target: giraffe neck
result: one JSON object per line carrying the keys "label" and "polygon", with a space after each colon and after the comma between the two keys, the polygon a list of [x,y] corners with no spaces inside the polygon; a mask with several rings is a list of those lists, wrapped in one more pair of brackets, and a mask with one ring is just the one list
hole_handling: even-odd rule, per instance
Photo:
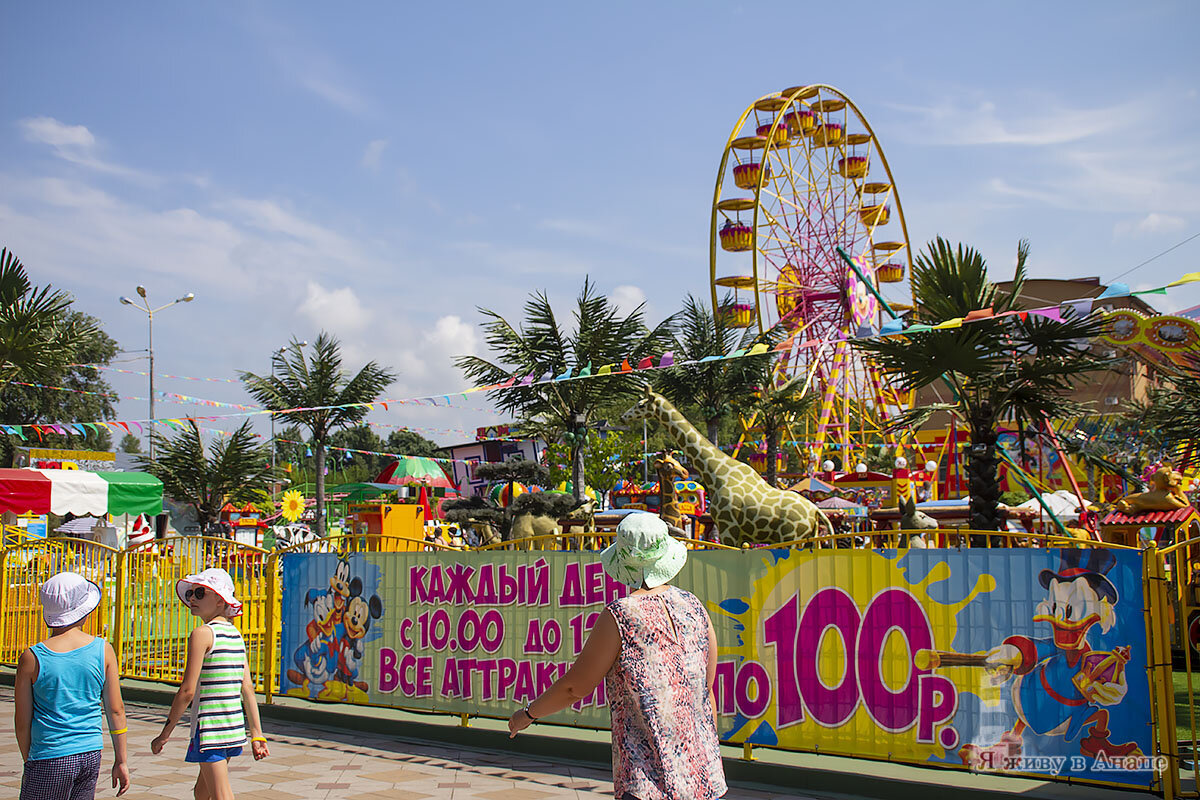
{"label": "giraffe neck", "polygon": [[653,407],[653,415],[665,428],[674,441],[688,457],[691,463],[701,475],[703,484],[711,490],[724,483],[723,478],[727,462],[733,461],[710,442],[676,409],[667,401],[660,397]]}

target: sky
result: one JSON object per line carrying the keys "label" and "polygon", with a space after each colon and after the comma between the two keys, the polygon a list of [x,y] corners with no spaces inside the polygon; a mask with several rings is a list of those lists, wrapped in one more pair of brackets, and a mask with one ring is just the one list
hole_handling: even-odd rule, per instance
{"label": "sky", "polygon": [[[678,310],[686,293],[708,298],[708,240],[714,180],[726,140],[743,109],[761,95],[804,83],[837,86],[862,109],[891,165],[914,249],[938,235],[981,249],[998,280],[1009,277],[1018,239],[1031,240],[1030,275],[1111,279],[1200,231],[1200,56],[1194,42],[1200,6],[1191,2],[799,3],[774,3],[151,3],[9,3],[0,16],[0,242],[21,257],[36,283],[67,290],[121,344],[120,368],[145,371],[146,316],[117,302],[141,283],[155,306],[191,291],[197,297],[155,317],[156,389],[229,402],[248,401],[239,384],[163,377],[235,378],[239,370],[266,372],[274,348],[327,331],[341,339],[349,368],[374,358],[400,374],[387,395],[402,398],[466,389],[453,356],[484,352],[480,306],[517,319],[530,292],[544,290],[564,315],[587,275],[625,309],[643,302],[654,322]],[[441,444],[468,441],[476,427],[504,421],[478,396],[449,408],[402,406],[372,414],[373,422],[414,427]],[[1121,277],[1135,289],[1161,285],[1200,267],[1199,238]],[[1151,299],[1164,312],[1200,305],[1200,283]],[[145,376],[109,374],[117,393],[145,397]],[[159,402],[157,416],[220,413],[213,409]],[[147,417],[145,401],[124,399],[117,407],[122,420]]]}

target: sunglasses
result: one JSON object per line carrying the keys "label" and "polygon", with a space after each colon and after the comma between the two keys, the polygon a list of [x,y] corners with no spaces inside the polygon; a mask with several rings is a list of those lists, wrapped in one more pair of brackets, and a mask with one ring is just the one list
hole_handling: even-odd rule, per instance
{"label": "sunglasses", "polygon": [[184,599],[185,603],[190,602],[193,598],[197,600],[202,600],[205,596],[206,590],[204,586],[187,589],[184,593]]}

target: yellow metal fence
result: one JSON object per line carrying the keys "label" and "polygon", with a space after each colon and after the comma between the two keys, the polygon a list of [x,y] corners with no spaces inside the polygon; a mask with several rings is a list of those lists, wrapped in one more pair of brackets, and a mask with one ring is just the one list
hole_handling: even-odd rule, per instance
{"label": "yellow metal fence", "polygon": [[[183,672],[187,638],[196,623],[174,593],[177,579],[213,566],[228,570],[245,611],[233,621],[246,640],[248,660],[258,689],[270,699],[278,684],[281,608],[279,557],[285,553],[409,552],[452,549],[436,543],[393,537],[351,535],[311,541],[273,552],[219,538],[179,537],[157,541],[150,548],[117,550],[89,541],[63,538],[9,540],[0,553],[0,664],[14,666],[21,652],[47,635],[37,593],[43,581],[63,570],[77,571],[102,586],[102,601],[85,629],[114,643],[123,677],[177,684]],[[1192,677],[1194,643],[1200,640],[1200,525],[1178,534],[1178,543],[1160,550],[1151,545],[1145,554],[1143,583],[1155,753],[1166,758],[1154,787],[1164,798],[1200,797],[1196,696],[1200,686]],[[1033,535],[957,530],[940,545],[955,547],[1079,547],[1078,540]],[[917,531],[886,531],[783,543],[782,547],[903,547]],[[580,537],[565,534],[498,546],[513,549],[574,549]],[[686,540],[690,548],[727,547],[698,540]],[[594,533],[595,544],[603,546],[612,533]],[[1121,548],[1117,545],[1087,543],[1091,546]]]}

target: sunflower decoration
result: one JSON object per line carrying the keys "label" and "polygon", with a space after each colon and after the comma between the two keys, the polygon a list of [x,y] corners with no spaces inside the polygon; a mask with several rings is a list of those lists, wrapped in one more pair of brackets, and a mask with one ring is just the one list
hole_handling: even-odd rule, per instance
{"label": "sunflower decoration", "polygon": [[293,489],[285,492],[281,499],[281,515],[289,522],[295,522],[301,517],[305,509],[306,505],[305,499],[302,493],[298,490]]}

